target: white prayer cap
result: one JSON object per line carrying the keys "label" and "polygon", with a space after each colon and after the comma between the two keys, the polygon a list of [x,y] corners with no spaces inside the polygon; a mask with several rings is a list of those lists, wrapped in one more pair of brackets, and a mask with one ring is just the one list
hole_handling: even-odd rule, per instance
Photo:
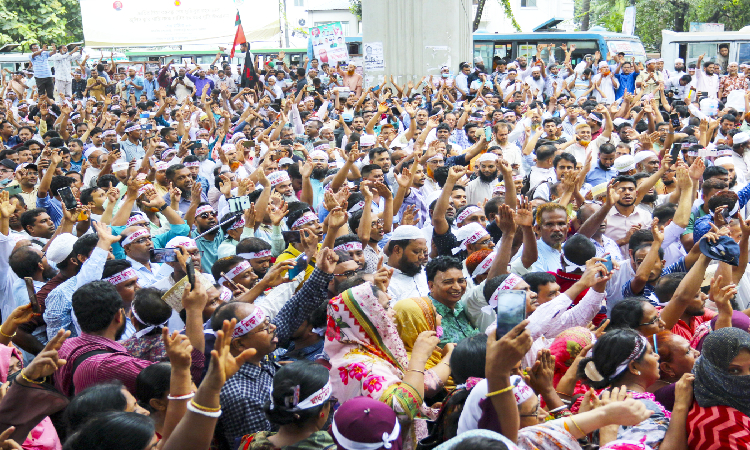
{"label": "white prayer cap", "polygon": [[748,142],[750,139],[750,134],[749,134],[745,132],[741,132],[733,136],[733,144],[742,144]]}
{"label": "white prayer cap", "polygon": [[531,72],[541,72],[541,68],[538,66],[534,66],[533,68],[532,66]]}
{"label": "white prayer cap", "polygon": [[657,156],[653,151],[647,150],[637,152],[634,156],[634,160],[636,164],[642,162],[647,159],[651,157],[657,157]]}
{"label": "white prayer cap", "polygon": [[732,157],[728,156],[723,156],[714,160],[713,162],[715,166],[731,165],[734,166],[734,162]]}
{"label": "white prayer cap", "polygon": [[676,58],[674,62],[674,64],[679,64],[677,63],[684,64],[684,60],[681,58]]}
{"label": "white prayer cap", "polygon": [[317,151],[313,151],[310,155],[310,157],[314,159],[317,158],[322,158],[328,160],[328,155],[325,151],[319,150],[315,150]]}
{"label": "white prayer cap", "polygon": [[425,237],[420,228],[412,225],[399,225],[396,229],[391,236],[391,241],[420,239],[424,239]]}
{"label": "white prayer cap", "polygon": [[477,162],[482,163],[480,162],[493,161],[497,161],[497,155],[493,153],[484,153],[478,158]]}
{"label": "white prayer cap", "polygon": [[78,238],[70,233],[63,233],[55,237],[49,245],[46,255],[48,261],[56,265],[64,261],[70,254],[73,250],[73,246],[77,239]]}
{"label": "white prayer cap", "polygon": [[604,68],[608,67],[608,65],[606,61],[601,61],[598,66],[600,68]]}
{"label": "white prayer cap", "polygon": [[615,126],[619,126],[624,123],[628,122],[626,119],[622,118],[617,118],[613,120],[613,125]]}
{"label": "white prayer cap", "polygon": [[614,166],[615,170],[619,172],[627,172],[635,169],[635,161],[632,155],[624,155],[615,159]]}
{"label": "white prayer cap", "polygon": [[366,146],[370,146],[375,145],[376,139],[375,135],[365,134],[360,136],[360,140],[359,142],[361,147]]}

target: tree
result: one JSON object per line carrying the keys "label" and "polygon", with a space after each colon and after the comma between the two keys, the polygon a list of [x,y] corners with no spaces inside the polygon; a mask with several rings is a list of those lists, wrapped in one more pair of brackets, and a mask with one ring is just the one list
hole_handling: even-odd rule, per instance
{"label": "tree", "polygon": [[[512,8],[509,0],[496,0],[503,6],[506,17],[510,19],[512,24],[516,31],[521,31],[521,27],[517,22],[513,14]],[[477,30],[480,24],[486,0],[478,0],[477,8],[473,22],[473,31]]]}
{"label": "tree", "polygon": [[352,14],[355,15],[360,22],[362,21],[362,7],[361,0],[349,0],[350,4],[350,8],[349,9]]}
{"label": "tree", "polygon": [[20,50],[29,51],[31,43],[54,44],[58,45],[83,40],[83,36],[80,7],[78,0],[48,0],[43,2],[36,0],[2,0],[0,4],[0,44],[11,43],[18,43],[22,45]]}

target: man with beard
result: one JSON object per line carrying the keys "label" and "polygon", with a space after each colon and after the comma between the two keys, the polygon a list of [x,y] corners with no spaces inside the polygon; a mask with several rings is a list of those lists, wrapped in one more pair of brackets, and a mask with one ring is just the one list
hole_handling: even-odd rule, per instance
{"label": "man with beard", "polygon": [[726,114],[721,117],[720,126],[717,132],[713,142],[718,144],[720,140],[726,141],[730,135],[730,132],[735,129],[736,125],[736,117],[731,114]]}
{"label": "man with beard", "polygon": [[[168,167],[165,172],[167,183],[172,183],[173,187],[180,189],[181,194],[178,209],[183,216],[189,210],[192,200],[192,188],[194,182],[189,169],[182,164],[175,164]],[[171,201],[170,194],[166,193],[163,198],[168,206],[171,206]],[[208,197],[201,189],[201,202],[208,202]]]}
{"label": "man with beard", "polygon": [[[81,336],[68,339],[60,346],[59,356],[71,362],[62,367],[55,378],[55,386],[59,391],[71,396],[92,385],[119,379],[131,393],[135,392],[136,378],[141,371],[153,362],[132,357],[118,341],[122,337],[126,322],[123,300],[115,286],[115,282],[127,276],[121,272],[105,280],[97,281],[84,285],[74,293],[72,301],[74,311],[82,332]],[[188,337],[193,348],[191,355],[191,376],[200,377],[205,358],[203,353],[205,345],[200,317],[206,301],[205,287],[198,285],[192,291],[187,289],[182,301],[187,311],[187,327],[185,333]],[[58,333],[57,338],[61,337],[63,333]]]}
{"label": "man with beard", "polygon": [[502,156],[505,161],[507,161],[514,170],[520,170],[523,158],[521,150],[516,143],[510,140],[508,136],[512,130],[512,127],[509,123],[501,122],[494,125],[493,132],[495,138],[492,142],[488,144],[490,147],[497,146],[502,150]]}
{"label": "man with beard", "polygon": [[733,159],[729,156],[723,156],[714,160],[714,166],[722,167],[727,170],[728,174],[728,188],[735,192],[739,192],[744,185],[738,185],[737,181],[737,174],[735,171],[735,167]]}
{"label": "man with beard", "polygon": [[[478,177],[467,184],[466,189],[467,204],[477,205],[492,197],[492,191],[498,179],[498,165],[502,165],[495,154],[491,153],[485,153],[478,158],[477,162],[479,166],[479,170]],[[512,179],[512,171],[510,176]]]}
{"label": "man with beard", "polygon": [[660,167],[658,155],[650,150],[642,150],[635,154],[634,158],[636,165],[637,172],[642,172],[651,175],[659,170]]}
{"label": "man with beard", "polygon": [[363,79],[362,75],[356,73],[356,66],[350,63],[347,67],[346,73],[341,70],[341,66],[338,67],[338,72],[342,78],[344,86],[349,88],[351,93],[352,91],[357,97],[361,96],[363,87]]}
{"label": "man with beard", "polygon": [[287,172],[281,170],[272,173],[268,175],[268,179],[274,192],[279,193],[283,198],[285,202],[290,203],[299,201],[295,194],[292,186],[292,182]]}
{"label": "man with beard", "polygon": [[608,212],[607,219],[607,228],[604,234],[616,241],[623,255],[628,255],[628,246],[630,235],[637,229],[650,227],[652,219],[650,214],[646,209],[637,207],[638,203],[636,198],[637,182],[632,176],[620,175],[614,179],[619,199],[615,203],[613,209]]}
{"label": "man with beard", "polygon": [[124,129],[120,129],[122,126],[122,120],[118,125],[118,129],[124,133],[124,137],[119,141],[121,149],[124,154],[124,159],[129,162],[135,159],[142,159],[145,155],[145,150],[141,143],[141,127],[139,123],[133,122],[125,124]]}
{"label": "man with beard", "polygon": [[324,187],[323,181],[324,181],[328,171],[328,154],[322,150],[315,150],[310,155],[311,161],[306,162],[300,170],[302,177],[303,184],[302,193],[300,200],[310,205],[316,210],[318,206],[323,199]]}
{"label": "man with beard", "polygon": [[747,90],[748,86],[748,81],[746,77],[739,75],[739,66],[737,62],[730,62],[728,66],[728,74],[720,81],[719,90],[719,98],[726,103],[726,98],[731,91],[738,90]]}
{"label": "man with beard", "polygon": [[[701,54],[696,62],[695,85],[700,97],[717,98],[718,94],[720,80],[718,73],[718,65],[710,61],[703,63],[704,54]],[[703,67],[701,70],[701,64]]]}
{"label": "man with beard", "polygon": [[[653,213],[653,211],[659,201],[662,200],[653,187],[651,187],[642,197],[638,207],[646,209],[649,213]],[[632,176],[636,180],[638,189],[642,189],[649,179],[651,175],[649,173],[639,172]],[[664,195],[663,201],[668,201],[668,195]]]}
{"label": "man with beard", "polygon": [[615,159],[615,146],[609,143],[605,143],[599,147],[599,151],[597,165],[586,175],[585,182],[592,186],[596,186],[603,183],[607,183],[611,179],[617,175],[616,171],[613,167]]}
{"label": "man with beard", "polygon": [[419,228],[411,225],[400,225],[393,233],[385,249],[385,253],[388,257],[387,266],[394,269],[388,289],[388,293],[391,297],[391,306],[402,299],[414,297],[425,297],[429,295],[430,290],[428,286],[426,274],[423,268],[427,262],[429,251],[427,247],[427,242]]}
{"label": "man with beard", "polygon": [[[708,298],[707,294],[697,289],[693,298],[681,304],[684,309],[676,324],[669,331],[674,334],[681,336],[689,341],[692,339],[698,326],[713,319],[716,315],[716,313],[705,308],[705,303]],[[672,299],[680,284],[688,274],[679,271],[678,273],[672,273],[662,276],[656,286],[654,292],[660,303],[664,304],[668,302],[678,301]],[[705,263],[706,265],[711,260],[704,257],[697,264]],[[698,281],[703,277],[699,274],[695,274]],[[696,271],[702,270],[696,267]]]}
{"label": "man with beard", "polygon": [[[426,179],[426,175],[421,164],[416,162],[411,166],[411,170],[404,168],[401,173],[396,176],[396,180],[398,187],[394,201],[394,210],[398,210],[398,217],[402,218],[407,208],[412,207],[416,213],[417,225],[421,228],[429,219],[429,212],[427,203],[421,189],[424,185]],[[400,207],[397,201],[401,199]]]}
{"label": "man with beard", "polygon": [[[218,258],[219,247],[226,239],[223,227],[214,227],[218,224],[217,219],[217,214],[209,203],[201,203],[196,210],[195,215],[195,224],[196,228],[192,233],[191,237],[195,240],[202,257],[201,261],[202,267],[205,272],[210,272],[214,264]],[[246,221],[242,220],[240,225],[244,227]],[[236,225],[237,221],[233,223]]]}
{"label": "man with beard", "polygon": [[[352,121],[351,126],[347,126],[344,122],[343,131],[344,129],[344,136],[342,137],[341,148],[344,148],[349,142],[349,137],[352,132],[357,132],[361,137],[365,132],[365,127],[366,123],[364,117],[361,115],[356,115]],[[339,123],[343,123],[343,115],[341,115],[341,122]]]}

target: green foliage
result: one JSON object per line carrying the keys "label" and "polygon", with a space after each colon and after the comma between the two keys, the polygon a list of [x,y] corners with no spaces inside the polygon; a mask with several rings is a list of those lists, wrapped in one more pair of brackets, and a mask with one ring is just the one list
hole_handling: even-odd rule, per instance
{"label": "green foliage", "polygon": [[517,32],[522,31],[520,26],[517,22],[513,14],[510,2],[510,0],[496,0],[503,6],[506,17],[510,19],[513,26]]}
{"label": "green foliage", "polygon": [[359,21],[362,21],[362,7],[361,0],[349,0],[350,2],[350,7],[349,9],[352,14],[356,16]]}
{"label": "green foliage", "polygon": [[0,0],[0,44],[11,43],[22,43],[21,51],[28,51],[31,44],[37,42],[48,44],[54,43],[58,45],[83,40],[80,6],[77,0]]}

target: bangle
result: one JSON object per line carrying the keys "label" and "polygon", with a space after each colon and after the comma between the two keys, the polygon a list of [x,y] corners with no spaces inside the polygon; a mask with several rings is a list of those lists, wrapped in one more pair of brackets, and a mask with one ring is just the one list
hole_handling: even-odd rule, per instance
{"label": "bangle", "polygon": [[36,381],[28,378],[24,373],[22,370],[20,374],[24,381],[34,384],[43,384],[44,382],[44,380],[40,381]]}
{"label": "bangle", "polygon": [[486,394],[487,399],[488,398],[507,392],[511,391],[514,387],[515,386],[511,385],[503,389]]}
{"label": "bangle", "polygon": [[572,397],[572,395],[571,394],[563,393],[558,391],[554,391],[559,395],[568,397]]}
{"label": "bangle", "polygon": [[571,421],[576,427],[583,436],[587,435],[586,434],[580,427],[576,422],[573,417],[574,416],[570,416]]}
{"label": "bangle", "polygon": [[211,412],[209,411],[205,411],[195,407],[193,402],[191,400],[191,402],[187,404],[187,409],[192,412],[201,415],[206,416],[212,418],[216,418],[220,417],[221,413],[221,409],[220,408],[215,411]]}
{"label": "bangle", "polygon": [[423,376],[425,373],[425,372],[420,370],[412,369],[408,369],[407,372],[414,372],[421,373]]}
{"label": "bangle", "polygon": [[188,406],[192,405],[194,407],[202,411],[207,412],[217,412],[221,410],[221,407],[216,408],[212,408],[199,405],[194,401],[196,400],[191,400],[191,401]]}
{"label": "bangle", "polygon": [[9,335],[5,334],[0,328],[0,335],[1,335],[7,338],[13,338],[16,334],[18,332],[14,332],[12,335]]}
{"label": "bangle", "polygon": [[192,398],[195,396],[195,392],[191,392],[191,393],[181,396],[174,396],[168,395],[167,398],[169,400],[187,400]]}

